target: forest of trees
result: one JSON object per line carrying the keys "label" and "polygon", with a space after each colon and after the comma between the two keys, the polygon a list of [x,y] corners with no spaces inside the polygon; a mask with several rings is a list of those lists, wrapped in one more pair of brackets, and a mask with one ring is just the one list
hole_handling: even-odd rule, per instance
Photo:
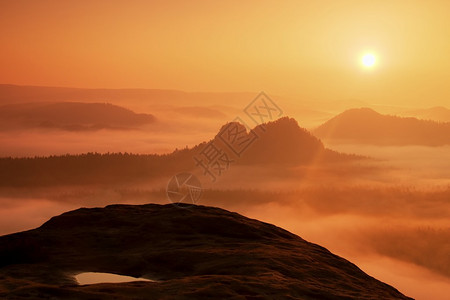
{"label": "forest of trees", "polygon": [[253,133],[246,131],[243,125],[232,123],[225,125],[214,139],[200,144],[192,148],[186,148],[162,155],[152,154],[110,153],[103,154],[95,153],[42,157],[20,158],[0,158],[0,187],[72,185],[107,184],[137,182],[163,176],[172,176],[179,172],[185,172],[201,166],[216,168],[218,163],[223,164],[293,166],[320,162],[324,163],[348,161],[362,158],[361,156],[344,154],[325,148],[321,141],[299,126],[295,120],[287,117],[256,127]]}
{"label": "forest of trees", "polygon": [[184,149],[165,155],[141,155],[125,153],[108,153],[104,154],[96,153],[89,153],[77,155],[69,155],[42,157],[22,158],[0,158],[0,186],[40,186],[65,185],[109,184],[130,182],[167,174],[173,175],[173,173],[185,170],[189,170],[195,166],[191,157],[190,150]]}

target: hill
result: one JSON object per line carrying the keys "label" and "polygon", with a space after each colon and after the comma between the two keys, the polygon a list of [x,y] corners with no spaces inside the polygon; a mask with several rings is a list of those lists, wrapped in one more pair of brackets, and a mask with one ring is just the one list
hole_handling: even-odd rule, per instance
{"label": "hill", "polygon": [[[107,184],[134,182],[147,180],[154,177],[171,176],[181,171],[192,171],[197,169],[195,158],[199,158],[212,142],[223,153],[227,153],[229,159],[233,164],[246,165],[270,165],[278,167],[287,165],[291,166],[306,165],[313,163],[343,162],[362,158],[355,155],[342,154],[325,148],[321,141],[299,126],[295,120],[286,117],[276,121],[257,126],[251,131],[247,131],[244,125],[237,123],[229,123],[223,126],[211,141],[202,143],[192,148],[180,149],[168,154],[160,155],[153,154],[143,155],[124,153],[89,153],[77,155],[70,155],[28,158],[0,158],[0,186],[39,186],[62,185]],[[230,139],[234,137],[235,130],[241,133],[236,138],[238,145],[242,141],[253,141],[241,152],[242,148],[235,148]],[[230,125],[236,129],[231,131]]]}
{"label": "hill", "polygon": [[1,130],[14,129],[41,128],[49,128],[73,131],[93,130],[104,129],[128,129],[155,122],[155,116],[148,114],[137,114],[130,110],[115,105],[103,103],[56,102],[58,103],[32,103],[12,104],[0,106],[0,126]]}
{"label": "hill", "polygon": [[[291,233],[275,226],[217,208],[201,206],[185,206],[163,205],[150,204],[146,205],[111,205],[104,208],[83,208],[54,217],[37,229],[0,237],[0,296],[21,299],[63,298],[70,299],[241,299],[410,299],[390,286],[370,277],[353,264],[320,246],[310,243]],[[151,279],[157,282],[143,282],[78,285],[73,276],[85,272],[104,272]]]}
{"label": "hill", "polygon": [[232,92],[215,93],[213,92],[187,92],[175,90],[155,89],[99,89],[37,86],[27,86],[0,84],[0,104],[11,104],[37,102],[85,102],[89,103],[104,102],[125,106],[146,111],[149,105],[158,105],[193,106],[204,106],[206,102],[209,105],[234,105],[241,109],[243,103],[248,103],[255,98],[255,93],[243,92],[244,93]]}
{"label": "hill", "polygon": [[427,120],[431,120],[439,122],[450,122],[450,110],[444,107],[432,107],[432,108],[407,111],[402,113],[402,116],[406,116],[415,117],[419,119]]}
{"label": "hill", "polygon": [[[322,142],[307,130],[299,126],[295,119],[287,117],[283,117],[275,121],[259,125],[249,131],[244,125],[235,122],[224,125],[214,139],[214,142],[220,145],[227,144],[227,140],[228,134],[236,134],[236,132],[243,132],[236,137],[235,144],[239,144],[239,141],[254,140],[243,153],[238,153],[240,157],[238,161],[243,164],[287,164],[291,165],[306,164],[319,161],[323,162],[340,161],[358,158],[356,156],[339,153],[329,149],[325,148]],[[233,148],[226,145],[221,147],[222,149]]]}
{"label": "hill", "polygon": [[337,140],[344,142],[358,143],[380,145],[414,145],[441,146],[450,144],[450,123],[439,123],[433,121],[421,120],[411,117],[402,117],[387,115],[383,115],[369,108],[360,108],[348,110],[340,114],[313,130],[314,134],[324,139]]}

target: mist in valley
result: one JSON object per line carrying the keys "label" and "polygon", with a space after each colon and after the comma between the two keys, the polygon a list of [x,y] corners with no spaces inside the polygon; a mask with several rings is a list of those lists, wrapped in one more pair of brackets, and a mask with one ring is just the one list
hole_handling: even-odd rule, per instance
{"label": "mist in valley", "polygon": [[[450,181],[450,146],[398,145],[377,145],[328,139],[319,140],[303,127],[313,129],[333,116],[334,110],[325,111],[323,107],[309,109],[281,100],[297,120],[285,118],[264,127],[255,127],[258,137],[257,141],[239,157],[233,157],[233,161],[213,180],[194,160],[209,142],[218,142],[225,123],[246,117],[235,101],[221,106],[222,96],[205,106],[201,104],[203,94],[193,105],[179,106],[173,104],[159,105],[150,101],[146,104],[130,102],[125,111],[117,110],[127,115],[130,128],[118,128],[114,117],[99,128],[87,120],[78,127],[56,126],[44,128],[38,124],[48,124],[48,120],[35,118],[39,123],[26,123],[27,127],[1,128],[0,135],[2,143],[0,165],[0,235],[8,234],[38,227],[54,216],[81,207],[101,207],[111,204],[171,203],[167,193],[167,183],[176,173],[189,172],[201,180],[202,196],[195,204],[221,207],[286,229],[311,242],[316,243],[353,262],[370,275],[394,286],[404,293],[420,299],[444,299],[450,292]],[[135,117],[143,114],[154,116],[151,123],[140,124],[133,121]],[[252,133],[247,127],[245,135]]]}
{"label": "mist in valley", "polygon": [[[290,167],[234,165],[214,183],[200,169],[193,167],[192,171],[202,181],[203,193],[197,204],[216,206],[282,227],[309,241],[322,245],[338,255],[349,258],[367,273],[397,287],[400,291],[421,299],[444,299],[450,291],[450,261],[448,255],[450,248],[450,186],[446,184],[448,168],[444,163],[439,165],[438,160],[446,151],[440,148],[370,148],[353,145],[351,151],[346,145],[334,148],[374,157],[373,159],[346,164],[347,171],[341,163]],[[53,216],[80,207],[96,207],[119,203],[139,204],[148,203],[169,203],[166,192],[166,186],[171,174],[149,178],[147,182],[138,181],[112,185],[100,184],[60,186],[4,187],[0,188],[1,202],[1,234],[36,228]]]}

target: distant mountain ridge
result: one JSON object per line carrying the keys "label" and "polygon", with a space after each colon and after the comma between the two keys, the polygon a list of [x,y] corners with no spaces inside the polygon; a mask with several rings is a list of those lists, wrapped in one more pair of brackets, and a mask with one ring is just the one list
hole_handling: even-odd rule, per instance
{"label": "distant mountain ridge", "polygon": [[128,129],[154,123],[156,119],[153,115],[147,114],[137,114],[130,110],[114,105],[106,103],[90,103],[68,102],[57,102],[53,103],[31,103],[11,104],[0,106],[0,130],[10,129],[45,128],[51,128],[72,131],[76,131],[106,129]]}
{"label": "distant mountain ridge", "polygon": [[28,103],[37,102],[106,102],[118,105],[125,105],[135,107],[145,107],[150,104],[159,104],[182,106],[203,106],[206,102],[209,105],[216,105],[233,104],[241,108],[243,103],[248,103],[254,99],[256,93],[248,92],[187,92],[178,90],[160,89],[150,89],[128,88],[117,89],[97,88],[81,88],[59,87],[33,86],[27,86],[0,84],[0,104]]}
{"label": "distant mountain ridge", "polygon": [[312,131],[317,136],[324,139],[337,140],[344,142],[358,143],[380,145],[412,145],[441,146],[450,144],[450,123],[442,123],[426,120],[421,120],[411,117],[401,117],[389,115],[383,115],[369,108],[361,108],[357,109],[350,109],[336,116]]}
{"label": "distant mountain ridge", "polygon": [[[83,184],[96,183],[103,184],[130,181],[140,181],[157,176],[172,176],[181,170],[193,170],[197,169],[195,158],[201,156],[201,152],[212,142],[216,144],[220,151],[227,152],[234,165],[270,165],[280,167],[306,165],[315,163],[347,162],[363,158],[355,155],[344,154],[325,148],[321,141],[315,137],[305,129],[301,128],[294,119],[286,117],[276,121],[257,126],[253,129],[254,133],[247,131],[243,124],[235,123],[229,123],[223,126],[215,137],[192,148],[186,148],[163,155],[141,155],[124,153],[109,153],[105,154],[93,153],[74,155],[28,158],[0,158],[0,186],[36,186]],[[244,130],[247,137],[257,133],[258,136],[238,158],[228,147],[221,136],[230,124],[237,126],[239,130]]]}
{"label": "distant mountain ridge", "polygon": [[440,122],[450,122],[450,109],[440,106],[436,106],[438,107],[434,107],[426,109],[420,109],[407,111],[402,113],[402,116],[409,116],[419,118],[417,119],[430,120]]}

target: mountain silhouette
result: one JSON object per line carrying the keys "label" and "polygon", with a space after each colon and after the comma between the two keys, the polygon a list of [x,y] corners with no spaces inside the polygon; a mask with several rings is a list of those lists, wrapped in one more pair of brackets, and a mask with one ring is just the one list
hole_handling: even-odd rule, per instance
{"label": "mountain silhouette", "polygon": [[0,106],[0,124],[2,129],[45,128],[53,128],[72,131],[105,129],[124,129],[137,127],[142,125],[155,123],[155,116],[148,114],[138,114],[124,108],[115,105],[103,103],[56,102],[58,103],[35,103],[13,104]]}
{"label": "mountain silhouette", "polygon": [[227,115],[220,110],[209,107],[193,106],[182,106],[184,107],[180,107],[172,108],[173,111],[179,113],[180,115],[203,119],[226,119]]}
{"label": "mountain silhouette", "polygon": [[313,130],[314,134],[324,139],[338,140],[346,142],[361,143],[379,145],[415,145],[440,146],[450,144],[450,123],[440,123],[433,121],[425,120],[421,120],[411,117],[402,117],[387,115],[383,115],[369,108],[361,108],[348,110],[340,114]]}
{"label": "mountain silhouette", "polygon": [[[235,127],[239,128],[231,133],[242,132],[244,137],[255,140],[240,154],[238,163],[247,164],[288,164],[292,165],[305,164],[320,161],[339,161],[358,158],[355,156],[344,154],[325,148],[322,142],[307,130],[301,127],[295,119],[287,117],[283,117],[278,120],[259,125],[249,131],[244,125],[237,122],[228,123],[221,128],[213,141],[225,149],[234,147],[227,146],[227,138],[220,138],[227,135],[227,131]],[[240,140],[246,140],[242,136]],[[238,139],[235,143],[239,143]]]}
{"label": "mountain silhouette", "polygon": [[[392,287],[373,278],[348,261],[283,229],[218,208],[192,205],[148,205],[111,205],[104,208],[81,208],[52,218],[40,227],[36,229],[0,237],[0,297],[15,299],[210,299],[409,299]],[[150,279],[157,282],[108,283],[78,286],[73,276],[84,272],[95,272],[110,273]]]}
{"label": "mountain silhouette", "polygon": [[434,107],[426,109],[421,109],[408,111],[401,114],[404,116],[408,116],[415,117],[419,119],[427,120],[431,120],[439,122],[450,122],[450,109],[448,109],[444,107],[438,106],[439,107]]}
{"label": "mountain silhouette", "polygon": [[47,87],[45,86],[24,86],[18,85],[0,84],[0,103],[7,104],[49,102],[77,102],[92,103],[105,102],[112,103],[116,105],[127,105],[127,107],[148,107],[149,104],[163,105],[186,106],[204,106],[206,102],[209,105],[233,105],[238,107],[242,107],[242,103],[247,103],[254,99],[255,94],[248,92],[186,92],[177,90],[157,89],[112,89],[90,88]]}
{"label": "mountain silhouette", "polygon": [[[193,170],[197,168],[194,158],[201,157],[201,153],[212,143],[221,151],[227,154],[233,164],[248,165],[296,166],[314,163],[344,162],[363,158],[359,156],[339,153],[324,147],[321,141],[315,137],[305,129],[301,128],[294,119],[285,117],[276,121],[257,126],[249,132],[243,124],[231,122],[223,126],[215,137],[208,142],[204,142],[192,148],[178,149],[171,153],[162,155],[150,154],[110,153],[105,154],[95,153],[44,157],[24,158],[0,158],[0,186],[40,186],[63,185],[104,184],[140,181],[159,176],[172,176],[181,170]],[[238,131],[242,133],[241,137],[249,137],[255,140],[241,153],[235,154],[225,138],[230,125],[235,125]]]}

